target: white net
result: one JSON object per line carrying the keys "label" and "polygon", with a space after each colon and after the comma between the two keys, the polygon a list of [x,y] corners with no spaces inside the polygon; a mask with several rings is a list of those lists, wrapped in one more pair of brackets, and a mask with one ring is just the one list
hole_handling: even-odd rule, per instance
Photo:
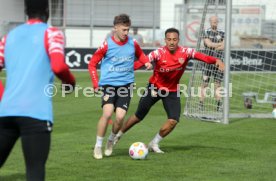
{"label": "white net", "polygon": [[[276,68],[276,55],[274,50],[276,43],[275,30],[276,32],[276,13],[272,10],[276,8],[276,2],[272,1],[250,0],[246,0],[241,2],[234,0],[232,2],[232,24],[230,70],[230,80],[229,84],[230,88],[230,117],[271,117],[272,107],[276,99],[276,86],[274,83],[276,76],[275,72]],[[189,89],[190,95],[187,99],[184,114],[189,117],[194,117],[199,119],[222,122],[223,113],[223,107],[218,107],[223,100],[217,104],[219,99],[215,96],[216,92],[216,86],[221,77],[215,70],[209,70],[214,74],[209,77],[211,81],[207,82],[204,78],[206,74],[206,66],[202,63],[195,61],[189,84]],[[199,41],[196,46],[198,50],[210,55],[216,56],[223,59],[220,51],[215,48],[211,49],[206,47],[206,39],[212,39],[212,35],[207,38],[206,32],[210,26],[210,17],[214,16],[218,16],[218,29],[224,29],[225,17],[225,4],[207,0],[203,12],[201,26],[199,33]],[[220,41],[213,41],[222,35],[218,34],[213,34],[213,38],[212,42],[217,43]],[[201,92],[208,82],[207,91],[205,97]],[[221,82],[221,91],[225,83]],[[224,32],[227,34],[227,30]]]}

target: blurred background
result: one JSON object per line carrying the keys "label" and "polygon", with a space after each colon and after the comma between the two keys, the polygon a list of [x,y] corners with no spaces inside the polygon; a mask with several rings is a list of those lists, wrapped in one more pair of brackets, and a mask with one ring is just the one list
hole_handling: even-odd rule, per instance
{"label": "blurred background", "polygon": [[[132,22],[132,27],[129,34],[133,34],[133,28],[138,28],[137,33],[141,35],[143,39],[141,46],[151,48],[158,47],[164,43],[164,31],[170,27],[175,27],[179,29],[181,33],[181,44],[193,47],[196,47],[199,31],[205,0],[110,0],[50,0],[50,16],[49,23],[62,29],[67,37],[66,47],[79,48],[97,48],[112,30],[114,16],[122,13],[126,13],[130,15]],[[237,49],[241,48],[258,49],[267,48],[265,49],[275,48],[276,44],[276,15],[273,11],[275,6],[275,2],[270,0],[264,0],[260,1],[252,0],[242,0],[244,1],[233,0],[232,33],[232,47]],[[22,23],[27,19],[24,15],[24,0],[0,0],[0,37],[4,35],[11,29],[17,25]],[[219,15],[219,28],[224,29],[225,15],[225,4],[226,0],[219,0],[214,15]],[[209,25],[207,16],[205,25],[207,29]]]}

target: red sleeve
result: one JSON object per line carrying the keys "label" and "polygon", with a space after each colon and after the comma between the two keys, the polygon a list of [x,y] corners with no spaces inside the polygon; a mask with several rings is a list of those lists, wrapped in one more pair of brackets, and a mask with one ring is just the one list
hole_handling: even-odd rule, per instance
{"label": "red sleeve", "polygon": [[62,32],[56,28],[52,27],[51,27],[47,29],[45,39],[45,44],[46,50],[50,58],[50,62],[52,70],[57,77],[64,83],[68,84],[75,85],[75,79],[65,62],[64,51],[64,36]]}
{"label": "red sleeve", "polygon": [[0,72],[1,70],[4,66],[4,49],[6,41],[6,36],[4,36],[0,41]]}
{"label": "red sleeve", "polygon": [[0,81],[0,101],[1,101],[3,93],[4,93],[4,87],[1,80]]}
{"label": "red sleeve", "polygon": [[191,57],[194,58],[198,60],[202,61],[209,64],[215,64],[217,59],[217,58],[210,56],[207,55],[199,52],[194,52],[193,56]]}
{"label": "red sleeve", "polygon": [[134,64],[134,70],[137,70],[144,66],[144,64],[143,63],[139,61],[135,61]]}
{"label": "red sleeve", "polygon": [[138,61],[139,61],[144,64],[149,62],[149,60],[147,56],[145,55],[140,46],[137,42],[138,41],[134,40],[135,52],[135,56],[137,57]]}
{"label": "red sleeve", "polygon": [[105,41],[97,50],[93,55],[91,58],[91,59],[88,66],[89,72],[93,86],[94,88],[98,88],[99,87],[98,82],[97,67],[98,63],[103,59],[106,53],[108,48],[107,41]]}

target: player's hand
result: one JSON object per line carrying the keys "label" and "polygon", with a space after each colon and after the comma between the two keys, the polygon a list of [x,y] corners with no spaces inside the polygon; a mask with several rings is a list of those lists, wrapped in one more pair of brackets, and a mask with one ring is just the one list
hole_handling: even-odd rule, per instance
{"label": "player's hand", "polygon": [[218,68],[220,71],[224,71],[225,67],[224,63],[219,59],[217,59],[215,64]]}
{"label": "player's hand", "polygon": [[99,94],[102,89],[100,88],[102,87],[94,87],[94,92],[95,94]]}
{"label": "player's hand", "polygon": [[73,92],[75,88],[75,83],[73,84],[68,84],[64,82],[62,82],[61,87],[62,90],[65,94],[69,94]]}
{"label": "player's hand", "polygon": [[151,68],[153,67],[152,64],[150,62],[146,62],[148,63],[145,63],[145,66],[147,70],[153,69]]}

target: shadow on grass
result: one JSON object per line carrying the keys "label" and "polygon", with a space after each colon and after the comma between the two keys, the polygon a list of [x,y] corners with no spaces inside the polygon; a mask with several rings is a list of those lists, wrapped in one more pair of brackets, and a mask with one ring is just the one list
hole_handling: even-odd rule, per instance
{"label": "shadow on grass", "polygon": [[[214,152],[220,152],[226,154],[231,154],[235,153],[238,154],[239,152],[238,150],[231,148],[227,148],[211,146],[195,145],[182,146],[178,145],[168,145],[166,146],[161,146],[160,148],[166,153],[183,152],[190,151],[194,151],[205,152],[208,150]],[[121,157],[128,156],[128,149],[126,148],[119,148],[117,149],[115,148],[112,156],[111,157],[115,156],[116,157]]]}
{"label": "shadow on grass", "polygon": [[25,181],[26,179],[25,174],[21,173],[16,173],[14,174],[2,176],[0,174],[0,180],[3,181]]}

